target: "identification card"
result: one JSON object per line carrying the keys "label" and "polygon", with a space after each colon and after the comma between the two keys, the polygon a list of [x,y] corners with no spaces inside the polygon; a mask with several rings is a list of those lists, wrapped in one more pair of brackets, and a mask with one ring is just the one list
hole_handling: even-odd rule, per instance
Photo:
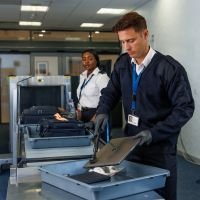
{"label": "identification card", "polygon": [[139,125],[139,117],[138,117],[134,115],[129,114],[128,117],[128,123],[132,125],[137,126]]}

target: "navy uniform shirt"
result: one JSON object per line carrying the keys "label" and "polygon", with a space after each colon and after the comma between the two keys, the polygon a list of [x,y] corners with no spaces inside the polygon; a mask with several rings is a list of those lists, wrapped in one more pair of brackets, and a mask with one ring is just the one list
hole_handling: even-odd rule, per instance
{"label": "navy uniform shirt", "polygon": [[[138,127],[126,123],[125,132],[126,135],[135,135],[139,132],[147,129],[151,131],[152,137],[152,142],[150,146],[155,146],[155,148],[150,148],[156,153],[160,151],[161,153],[169,151],[174,152],[176,151],[177,138],[182,126],[192,117],[194,109],[194,101],[192,95],[190,86],[186,72],[182,65],[169,56],[165,56],[157,52],[153,57],[151,61],[142,74],[140,80],[137,91],[136,100],[136,115],[140,118]],[[126,122],[128,115],[132,113],[131,109],[132,101],[132,70],[131,59],[129,55],[126,53],[120,56],[116,62],[107,87],[103,91],[103,95],[101,96],[97,114],[104,113],[110,113],[110,112],[121,98],[123,104],[125,115]],[[140,148],[146,148],[145,146]]]}

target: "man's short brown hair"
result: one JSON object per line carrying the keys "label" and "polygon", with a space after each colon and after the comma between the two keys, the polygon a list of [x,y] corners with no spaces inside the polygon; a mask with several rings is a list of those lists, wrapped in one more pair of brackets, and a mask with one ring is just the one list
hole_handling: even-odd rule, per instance
{"label": "man's short brown hair", "polygon": [[126,14],[120,19],[119,20],[113,27],[112,30],[115,32],[121,31],[131,27],[134,28],[135,31],[138,32],[143,31],[141,30],[147,29],[147,26],[145,18],[136,12],[130,12]]}

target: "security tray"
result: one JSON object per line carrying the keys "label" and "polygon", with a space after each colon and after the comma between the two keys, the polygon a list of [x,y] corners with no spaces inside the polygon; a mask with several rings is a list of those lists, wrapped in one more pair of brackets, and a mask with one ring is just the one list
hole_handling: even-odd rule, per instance
{"label": "security tray", "polygon": [[71,193],[88,200],[102,200],[115,199],[144,192],[151,191],[155,189],[164,187],[165,185],[166,178],[169,174],[169,171],[162,169],[150,166],[135,163],[124,160],[119,166],[125,169],[117,174],[112,176],[110,180],[105,181],[92,184],[87,184],[77,180],[70,178],[70,176],[87,172],[88,169],[84,167],[88,160],[89,159],[83,159],[85,160],[71,161],[43,166],[40,168],[41,172],[41,178],[43,183],[47,183],[63,190],[67,192]]}
{"label": "security tray", "polygon": [[48,148],[67,147],[74,147],[87,146],[91,145],[92,134],[88,133],[84,134],[86,135],[75,136],[57,137],[40,137],[39,134],[39,125],[36,124],[32,125],[29,124],[28,126],[24,126],[24,132],[27,134],[29,143],[30,143],[32,148],[35,149]]}

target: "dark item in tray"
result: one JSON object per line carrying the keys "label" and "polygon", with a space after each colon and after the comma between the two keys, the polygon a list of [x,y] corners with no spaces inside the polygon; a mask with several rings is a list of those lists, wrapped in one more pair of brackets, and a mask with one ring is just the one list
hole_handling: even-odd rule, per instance
{"label": "dark item in tray", "polygon": [[27,109],[24,109],[23,114],[24,115],[30,115],[28,116],[37,115],[53,115],[58,112],[58,111],[57,107],[53,106],[33,106]]}
{"label": "dark item in tray", "polygon": [[84,123],[77,120],[72,119],[67,121],[61,121],[54,119],[45,119],[41,121],[40,125],[40,129],[39,133],[40,137],[55,137],[76,136],[85,135],[86,133]]}
{"label": "dark item in tray", "polygon": [[69,176],[71,178],[79,181],[84,183],[91,184],[100,182],[110,180],[110,176],[102,174],[92,171],[93,172],[87,172],[80,174],[73,175]]}
{"label": "dark item in tray", "polygon": [[24,124],[39,124],[42,119],[46,119],[53,118],[53,115],[58,112],[58,111],[57,107],[53,106],[33,106],[29,108],[23,110],[21,117],[21,123]]}

